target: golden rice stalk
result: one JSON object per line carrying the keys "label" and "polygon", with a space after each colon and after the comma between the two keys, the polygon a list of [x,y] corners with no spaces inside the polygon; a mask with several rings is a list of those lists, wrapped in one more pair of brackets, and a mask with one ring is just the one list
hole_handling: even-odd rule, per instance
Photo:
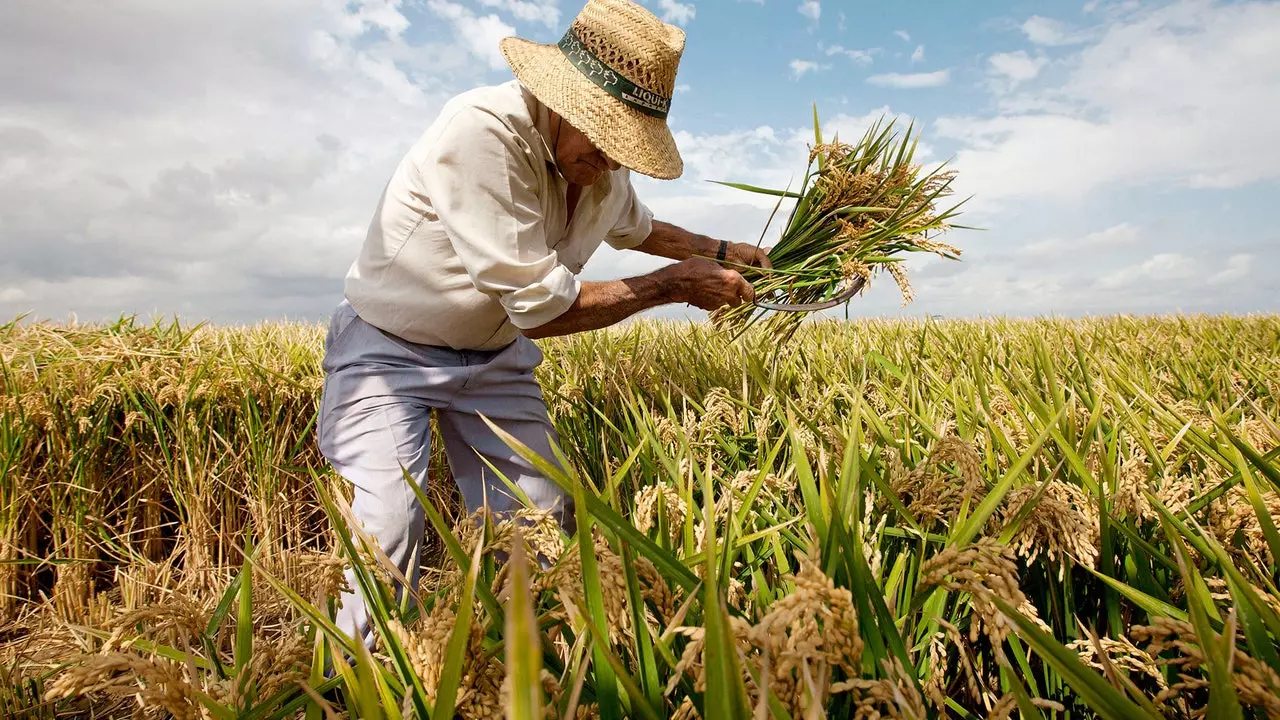
{"label": "golden rice stalk", "polygon": [[[957,261],[961,250],[933,239],[935,235],[956,226],[951,223],[960,204],[941,210],[937,201],[950,195],[956,172],[940,166],[926,171],[914,158],[917,141],[913,124],[900,136],[894,129],[895,121],[877,121],[852,145],[839,141],[823,142],[815,108],[814,139],[801,192],[770,190],[732,183],[721,183],[736,188],[796,201],[778,242],[768,251],[772,269],[739,268],[755,288],[757,299],[790,304],[820,303],[835,298],[854,277],[869,281],[882,269],[891,274],[908,304],[914,297],[901,256],[908,252],[926,252]],[[759,321],[767,310],[750,304],[716,313],[716,322],[747,326]],[[807,312],[787,312],[768,319],[769,332],[792,334]]]}
{"label": "golden rice stalk", "polygon": [[970,628],[969,641],[975,642],[981,632],[987,635],[993,647],[999,648],[1013,628],[1009,621],[991,600],[997,597],[1017,609],[1048,632],[1053,632],[1039,618],[1037,611],[1022,592],[1017,575],[1017,566],[1013,549],[999,543],[995,538],[983,537],[973,544],[963,547],[948,547],[923,563],[921,569],[921,587],[938,586],[947,590],[969,593],[972,598],[971,607],[976,617]]}

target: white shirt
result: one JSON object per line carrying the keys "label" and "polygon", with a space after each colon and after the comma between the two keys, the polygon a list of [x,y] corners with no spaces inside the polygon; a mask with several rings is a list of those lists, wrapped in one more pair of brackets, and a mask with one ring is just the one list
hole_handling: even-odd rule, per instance
{"label": "white shirt", "polygon": [[478,88],[454,97],[401,161],[385,189],[360,252],[345,280],[345,296],[364,321],[411,342],[463,349],[500,349],[517,338],[520,330],[536,327],[561,315],[575,300],[581,287],[577,275],[602,241],[622,250],[643,243],[652,229],[652,212],[637,198],[626,168],[604,173],[595,185],[583,189],[571,223],[567,224],[567,182],[553,166],[550,113],[516,80],[498,86]]}

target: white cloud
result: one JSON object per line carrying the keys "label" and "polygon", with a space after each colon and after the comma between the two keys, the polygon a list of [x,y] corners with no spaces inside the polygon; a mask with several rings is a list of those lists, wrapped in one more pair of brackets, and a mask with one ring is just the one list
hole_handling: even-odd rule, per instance
{"label": "white cloud", "polygon": [[947,84],[950,78],[950,71],[945,69],[939,71],[924,73],[890,73],[873,75],[867,78],[867,82],[874,85],[904,89],[927,88],[937,87]]}
{"label": "white cloud", "polygon": [[400,11],[401,0],[366,0],[356,4],[355,10],[346,20],[347,25],[359,32],[361,28],[368,27],[381,29],[389,36],[399,36],[410,25],[407,19]]}
{"label": "white cloud", "polygon": [[[874,55],[879,52],[879,48],[863,49],[848,49],[840,45],[834,45],[825,48],[825,53],[829,56],[840,55],[844,55],[856,64],[864,66],[872,64]],[[819,48],[822,49],[821,43]]]}
{"label": "white cloud", "polygon": [[491,14],[480,17],[467,8],[459,4],[442,0],[428,0],[428,7],[438,15],[453,22],[458,35],[464,40],[469,51],[476,57],[487,62],[490,68],[500,70],[508,66],[500,50],[499,43],[502,39],[516,35],[515,28],[503,21],[498,15]]}
{"label": "white cloud", "polygon": [[[744,130],[700,134],[679,130],[674,135],[685,165],[685,175],[675,183],[636,178],[637,186],[646,199],[669,196],[686,199],[695,204],[754,204],[770,210],[777,199],[710,184],[714,180],[746,183],[764,187],[783,188],[790,182],[798,183],[804,172],[813,135],[812,126],[778,129],[766,125]],[[820,118],[824,139],[839,136],[849,141],[860,137],[877,120],[898,120],[897,128],[905,127],[908,118],[891,111],[889,107],[882,107],[861,115],[835,114]],[[923,141],[917,151],[918,158],[927,159],[931,151]]]}
{"label": "white cloud", "polygon": [[691,91],[690,85],[686,84],[677,84],[674,89],[676,94],[686,93]]}
{"label": "white cloud", "polygon": [[0,4],[0,260],[0,316],[35,311],[36,317],[61,319],[71,310],[95,319],[133,312],[237,322],[327,312],[341,297],[341,278],[353,258],[389,173],[451,92],[452,75],[474,73],[465,48],[436,40],[410,45],[409,20],[395,1],[260,3],[253,0],[135,4],[125,13],[116,5]]}
{"label": "white cloud", "polygon": [[560,13],[555,0],[479,0],[480,4],[487,7],[500,8],[512,14],[515,18],[524,22],[540,23],[549,27],[557,27],[560,22]]}
{"label": "white cloud", "polygon": [[1236,282],[1244,278],[1250,273],[1254,260],[1253,255],[1246,253],[1230,255],[1224,269],[1208,278],[1208,284],[1217,285]]}
{"label": "white cloud", "polygon": [[910,34],[904,30],[897,30],[893,33],[905,42],[910,42],[911,38]]}
{"label": "white cloud", "polygon": [[940,135],[961,142],[954,165],[961,171],[956,184],[977,203],[996,205],[1014,198],[1078,199],[1103,188],[1155,184],[1165,187],[1227,188],[1280,177],[1280,131],[1275,124],[1250,119],[1280,117],[1280,46],[1271,40],[1280,35],[1280,5],[1268,3],[1215,4],[1191,0],[1150,10],[1114,22],[1097,33],[1098,39],[1062,61],[1071,71],[1061,84],[1015,95],[1006,101],[1007,114],[990,117],[941,117],[934,126]]}
{"label": "white cloud", "polygon": [[989,70],[992,74],[1016,84],[1034,79],[1048,63],[1048,59],[1042,56],[1032,57],[1026,51],[1020,50],[1015,52],[994,54],[988,58]]}
{"label": "white cloud", "polygon": [[1103,276],[1098,280],[1097,285],[1104,289],[1115,289],[1126,288],[1142,283],[1152,282],[1157,283],[1189,279],[1196,275],[1200,265],[1194,260],[1186,255],[1178,253],[1159,253],[1137,265],[1126,267]]}
{"label": "white cloud", "polygon": [[[132,312],[246,323],[272,317],[317,317],[341,297],[341,278],[359,247],[382,187],[408,147],[453,92],[510,75],[490,54],[511,23],[543,25],[552,0],[433,0],[434,4],[382,0],[263,3],[247,0],[137,2],[121,13],[115,5],[0,3],[0,313],[109,318]],[[965,249],[965,263],[909,259],[919,299],[907,312],[1002,313],[1276,308],[1265,269],[1280,261],[1276,233],[1226,209],[1210,221],[1226,193],[1178,193],[1181,187],[1226,187],[1280,177],[1280,137],[1263,119],[1280,114],[1280,57],[1270,39],[1280,33],[1275,7],[1247,2],[1221,6],[1199,0],[1090,18],[1087,41],[1053,51],[1052,84],[1044,67],[1014,91],[990,99],[1002,114],[946,118],[926,125],[930,139],[949,131],[960,174],[958,196],[976,193],[975,203],[1007,203],[1036,220],[1019,223],[1015,213],[975,223],[973,202],[961,222],[986,226],[989,233],[958,231],[946,239]],[[801,107],[795,127],[727,129],[700,135],[677,132],[686,177],[670,184],[637,177],[637,188],[658,215],[698,231],[755,242],[775,200],[706,182],[721,179],[779,188],[801,180],[812,136]],[[604,250],[589,272],[602,277],[630,276],[666,261]],[[822,118],[824,136],[856,140],[884,109]],[[900,314],[893,284],[880,282],[850,310],[855,314]],[[1020,72],[987,60],[988,79],[1010,80]],[[1106,259],[1101,265],[1072,267],[1079,248]],[[807,74],[842,53],[820,47]],[[1063,203],[1099,190],[1106,202]],[[1161,197],[1131,191],[1146,184]]]}
{"label": "white cloud", "polygon": [[819,0],[803,0],[798,7],[798,12],[816,22],[820,19],[821,13],[821,6]]}
{"label": "white cloud", "polygon": [[813,61],[794,59],[789,62],[793,79],[799,79],[808,73],[823,69],[828,69],[829,66],[823,65]]}
{"label": "white cloud", "polygon": [[912,55],[910,59],[912,63],[917,63],[923,61],[925,56],[924,51],[924,45],[918,45]]}
{"label": "white cloud", "polygon": [[663,21],[677,24],[682,26],[686,25],[694,19],[696,11],[694,5],[690,3],[681,3],[676,0],[658,0],[659,7],[662,12],[662,16]]}
{"label": "white cloud", "polygon": [[1031,244],[1022,248],[1018,254],[1035,257],[1071,256],[1086,251],[1093,252],[1111,250],[1136,244],[1139,239],[1139,228],[1128,222],[1122,222],[1099,231],[1093,232],[1079,238],[1069,239],[1051,239]]}
{"label": "white cloud", "polygon": [[1057,20],[1040,16],[1033,16],[1023,23],[1022,28],[1023,32],[1031,42],[1039,45],[1058,46],[1076,44],[1088,39],[1087,33],[1076,30]]}

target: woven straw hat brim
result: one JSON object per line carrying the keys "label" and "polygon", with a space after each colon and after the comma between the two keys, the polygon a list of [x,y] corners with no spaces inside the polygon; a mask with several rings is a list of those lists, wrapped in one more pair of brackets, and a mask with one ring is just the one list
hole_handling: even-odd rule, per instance
{"label": "woven straw hat brim", "polygon": [[556,45],[546,45],[510,36],[501,41],[500,48],[518,80],[528,88],[536,98],[584,134],[601,150],[618,163],[636,172],[659,179],[675,179],[683,174],[683,163],[673,136],[665,122],[627,106],[610,95],[581,74]]}

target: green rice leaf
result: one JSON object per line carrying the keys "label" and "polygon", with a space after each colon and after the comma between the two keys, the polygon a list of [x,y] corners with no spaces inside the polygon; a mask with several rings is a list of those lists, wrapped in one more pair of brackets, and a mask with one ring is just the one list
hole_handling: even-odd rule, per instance
{"label": "green rice leaf", "polygon": [[1153,716],[1117,690],[1095,671],[1085,666],[1076,653],[1060,643],[1002,599],[994,596],[990,599],[997,607],[1015,626],[1020,636],[1081,698],[1094,713],[1108,720],[1132,720],[1138,718],[1150,718],[1158,720],[1159,716]]}
{"label": "green rice leaf", "polygon": [[1081,566],[1105,584],[1112,588],[1147,612],[1151,617],[1168,617],[1183,621],[1189,621],[1187,613],[1172,605],[1140,591],[1127,584],[1085,566]]}
{"label": "green rice leaf", "polygon": [[[451,720],[454,715],[457,693],[463,668],[467,661],[474,613],[474,596],[483,555],[484,542],[477,542],[462,585],[453,627],[446,646],[443,666],[440,673],[434,710],[432,716],[433,720]],[[512,636],[509,631],[506,640],[509,654],[512,644]],[[507,625],[511,625],[514,621],[508,616]],[[519,587],[512,594],[519,595]]]}
{"label": "green rice leaf", "polygon": [[1203,579],[1194,565],[1178,531],[1170,520],[1167,510],[1160,506],[1162,527],[1172,546],[1182,574],[1184,586],[1198,590],[1187,592],[1191,623],[1207,661],[1210,686],[1208,716],[1216,718],[1244,718],[1232,678],[1229,658],[1232,648],[1215,633],[1209,621],[1211,615],[1217,616]]}
{"label": "green rice leaf", "polygon": [[[542,668],[539,635],[534,615],[534,602],[531,592],[529,564],[522,535],[517,525],[514,532],[511,562],[511,592],[506,619],[505,637],[506,657],[505,665],[510,676],[508,716],[511,720],[542,720],[544,716],[540,672]],[[479,551],[472,569],[478,570]]]}
{"label": "green rice leaf", "polygon": [[784,190],[777,190],[758,187],[741,183],[728,182],[724,181],[708,181],[721,185],[750,192],[785,198],[793,198],[797,199],[803,197],[802,195]]}

